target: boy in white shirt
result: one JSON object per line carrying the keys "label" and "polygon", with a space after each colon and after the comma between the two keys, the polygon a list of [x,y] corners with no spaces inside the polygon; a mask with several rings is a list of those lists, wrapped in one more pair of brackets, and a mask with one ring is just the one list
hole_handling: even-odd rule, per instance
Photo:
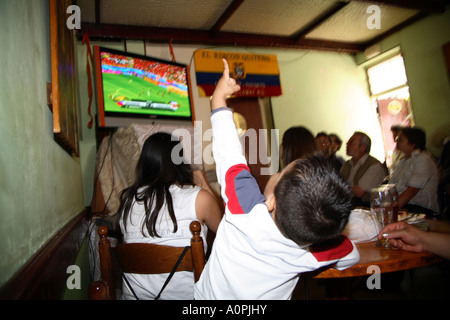
{"label": "boy in white shirt", "polygon": [[246,163],[233,120],[232,111],[226,107],[226,98],[241,89],[234,79],[230,78],[228,64],[224,59],[224,73],[217,85],[211,101],[212,111],[211,120],[213,132],[213,149],[218,179],[221,186],[222,197],[226,205],[225,215],[219,226],[210,257],[199,281],[195,284],[194,299],[290,299],[300,273],[312,271],[324,266],[331,265],[338,269],[345,269],[359,262],[359,254],[354,244],[341,234],[347,222],[351,205],[351,194],[349,188],[322,156],[316,156],[294,161],[284,169],[265,196],[261,194],[260,190]]}

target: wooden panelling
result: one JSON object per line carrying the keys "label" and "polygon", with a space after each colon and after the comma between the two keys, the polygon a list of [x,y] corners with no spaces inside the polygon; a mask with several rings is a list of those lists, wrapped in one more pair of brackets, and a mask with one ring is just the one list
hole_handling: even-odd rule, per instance
{"label": "wooden panelling", "polygon": [[26,300],[61,299],[69,274],[67,274],[67,267],[73,264],[75,260],[88,228],[88,210],[85,209],[58,232],[31,258],[29,262],[22,267],[0,290],[0,299],[5,300],[17,300],[22,299]]}

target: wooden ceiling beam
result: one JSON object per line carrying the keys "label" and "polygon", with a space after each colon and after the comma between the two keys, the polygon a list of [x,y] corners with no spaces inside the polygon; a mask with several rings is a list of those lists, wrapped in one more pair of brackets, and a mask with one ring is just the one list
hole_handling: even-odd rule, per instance
{"label": "wooden ceiling beam", "polygon": [[76,31],[77,39],[81,39],[86,32],[92,40],[97,40],[122,41],[123,39],[132,40],[145,40],[158,43],[167,43],[170,41],[174,44],[194,44],[232,46],[255,47],[291,48],[335,51],[353,53],[364,51],[361,44],[353,43],[302,38],[298,40],[288,37],[284,37],[242,33],[222,32],[212,32],[208,30],[198,30],[148,27],[105,24],[98,25],[91,23],[81,23],[81,29]]}
{"label": "wooden ceiling beam", "polygon": [[370,40],[363,44],[363,47],[366,48],[382,40],[391,35],[416,22],[428,15],[428,13],[424,11],[421,11],[403,22],[392,28],[380,35]]}
{"label": "wooden ceiling beam", "polygon": [[315,19],[310,23],[300,30],[291,36],[294,39],[298,41],[299,40],[309,33],[315,29],[336,13],[349,4],[349,2],[339,1],[341,2],[338,2],[328,10],[326,11]]}
{"label": "wooden ceiling beam", "polygon": [[366,2],[368,5],[373,4],[378,4],[376,3],[387,5],[403,8],[423,11],[434,12],[444,12],[446,7],[450,2],[449,0],[372,0],[351,0],[353,1]]}
{"label": "wooden ceiling beam", "polygon": [[212,28],[211,29],[212,32],[219,32],[222,27],[229,19],[234,13],[241,5],[244,1],[245,0],[233,0],[226,10],[223,13]]}

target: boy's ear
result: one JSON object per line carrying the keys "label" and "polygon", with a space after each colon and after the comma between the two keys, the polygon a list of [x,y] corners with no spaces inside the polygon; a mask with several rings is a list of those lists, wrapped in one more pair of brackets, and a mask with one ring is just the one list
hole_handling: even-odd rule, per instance
{"label": "boy's ear", "polygon": [[271,195],[267,197],[265,202],[269,212],[273,213],[275,211],[276,205],[276,199],[274,194],[272,193]]}

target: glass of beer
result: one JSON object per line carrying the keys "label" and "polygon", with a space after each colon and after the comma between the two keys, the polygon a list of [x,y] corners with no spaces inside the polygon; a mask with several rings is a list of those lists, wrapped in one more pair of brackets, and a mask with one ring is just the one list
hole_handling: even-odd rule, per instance
{"label": "glass of beer", "polygon": [[[398,209],[397,194],[394,185],[382,185],[379,187],[371,190],[370,205],[371,214],[375,216],[380,225],[380,230],[384,227],[389,224],[397,221],[398,213]],[[385,247],[389,247],[389,243],[388,239],[377,240],[377,245]]]}
{"label": "glass of beer", "polygon": [[395,184],[387,184],[386,187],[391,195],[392,199],[393,216],[392,217],[389,222],[390,223],[397,222],[398,220],[398,208],[399,210],[398,203],[398,193]]}

